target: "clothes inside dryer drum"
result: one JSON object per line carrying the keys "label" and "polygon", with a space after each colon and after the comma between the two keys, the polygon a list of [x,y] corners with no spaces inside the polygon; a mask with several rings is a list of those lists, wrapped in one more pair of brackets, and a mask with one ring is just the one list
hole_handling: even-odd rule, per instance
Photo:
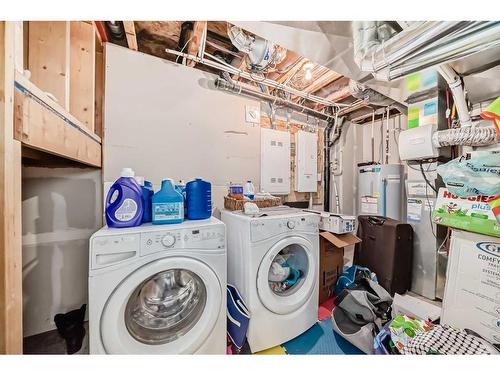
{"label": "clothes inside dryer drum", "polygon": [[269,286],[276,295],[283,296],[287,296],[295,292],[300,286],[301,282],[305,277],[307,275],[309,266],[306,252],[301,246],[294,244],[286,247],[278,253],[274,259],[269,270],[268,277]]}
{"label": "clothes inside dryer drum", "polygon": [[125,312],[125,322],[128,331],[134,339],[146,344],[155,345],[164,344],[173,341],[187,333],[198,321],[206,305],[206,288],[201,278],[191,271],[180,269],[171,269],[157,274],[148,279],[138,286],[132,294],[127,304]]}

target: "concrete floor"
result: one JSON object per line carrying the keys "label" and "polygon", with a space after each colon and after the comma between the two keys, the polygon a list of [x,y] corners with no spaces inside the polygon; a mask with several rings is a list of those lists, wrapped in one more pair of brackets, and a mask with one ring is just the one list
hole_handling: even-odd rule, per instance
{"label": "concrete floor", "polygon": [[[56,330],[52,330],[39,334],[33,336],[25,337],[23,343],[23,348],[24,354],[66,354],[66,345],[65,341]],[[89,354],[88,333],[88,322],[85,322],[84,325],[86,332],[80,351],[74,354]]]}

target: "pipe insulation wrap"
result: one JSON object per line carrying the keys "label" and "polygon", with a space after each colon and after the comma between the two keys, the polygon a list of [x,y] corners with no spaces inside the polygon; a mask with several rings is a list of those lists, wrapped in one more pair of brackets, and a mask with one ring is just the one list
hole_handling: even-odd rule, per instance
{"label": "pipe insulation wrap", "polygon": [[465,146],[484,146],[498,143],[499,141],[497,135],[495,126],[471,126],[469,127],[464,127],[439,131],[435,132],[432,136],[432,142],[435,147],[442,147],[458,145]]}

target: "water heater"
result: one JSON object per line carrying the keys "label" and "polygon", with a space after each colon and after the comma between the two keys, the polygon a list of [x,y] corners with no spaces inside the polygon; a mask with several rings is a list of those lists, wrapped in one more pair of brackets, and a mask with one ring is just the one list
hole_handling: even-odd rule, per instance
{"label": "water heater", "polygon": [[403,197],[404,191],[403,187],[404,175],[404,169],[402,164],[358,164],[358,213],[362,215],[379,215],[389,217],[393,219],[403,221]]}

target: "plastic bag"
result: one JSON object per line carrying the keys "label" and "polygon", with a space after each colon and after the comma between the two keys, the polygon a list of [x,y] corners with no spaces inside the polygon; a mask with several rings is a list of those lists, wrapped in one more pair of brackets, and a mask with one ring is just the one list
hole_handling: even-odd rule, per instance
{"label": "plastic bag", "polygon": [[408,345],[410,341],[420,333],[427,332],[432,329],[433,325],[432,323],[416,318],[409,317],[405,315],[397,315],[393,320],[389,326],[391,337],[391,339],[398,350],[401,351]]}
{"label": "plastic bag", "polygon": [[443,179],[449,192],[461,197],[482,196],[494,196],[500,194],[500,153],[487,153],[489,154],[480,155],[468,160],[463,157],[454,159],[447,163],[437,167],[437,171]]}

